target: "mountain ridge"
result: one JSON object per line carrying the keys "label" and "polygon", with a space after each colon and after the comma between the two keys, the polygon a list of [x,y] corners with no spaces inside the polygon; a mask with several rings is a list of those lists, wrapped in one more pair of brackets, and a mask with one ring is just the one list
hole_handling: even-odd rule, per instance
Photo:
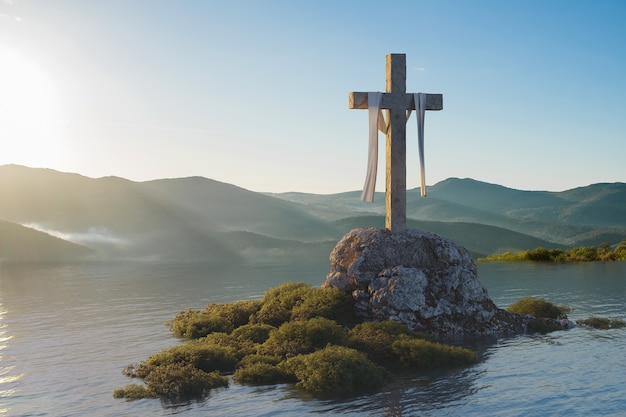
{"label": "mountain ridge", "polygon": [[[360,202],[358,190],[326,195],[302,193],[258,193],[230,184],[202,177],[168,178],[137,182],[114,176],[94,178],[42,168],[32,168],[15,165],[2,165],[0,169],[0,220],[22,226],[36,225],[39,233],[47,231],[91,250],[106,258],[206,260],[230,259],[267,261],[278,253],[285,260],[327,254],[337,240],[351,228],[384,223],[384,193],[377,193],[373,204]],[[420,198],[419,189],[407,190],[407,222],[410,227],[425,228],[456,240],[476,254],[492,254],[488,251],[533,249],[530,245],[565,247],[585,242],[588,246],[609,238],[614,245],[626,237],[626,183],[602,183],[560,192],[522,191],[469,179],[451,178],[429,187],[429,198]]]}

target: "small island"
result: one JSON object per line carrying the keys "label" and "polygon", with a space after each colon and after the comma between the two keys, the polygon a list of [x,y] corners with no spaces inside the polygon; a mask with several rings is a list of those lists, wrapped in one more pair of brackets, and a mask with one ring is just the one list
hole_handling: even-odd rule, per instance
{"label": "small island", "polygon": [[[442,343],[427,335],[410,333],[406,325],[390,320],[375,322],[361,322],[354,316],[354,300],[336,288],[317,288],[304,283],[290,282],[268,290],[262,299],[224,304],[210,304],[203,310],[182,311],[166,323],[174,335],[188,340],[180,345],[158,352],[139,364],[129,365],[122,373],[128,377],[141,379],[145,384],[130,384],[114,391],[114,397],[127,399],[156,398],[173,401],[205,397],[211,389],[228,386],[231,379],[240,384],[259,385],[290,383],[315,394],[342,394],[377,390],[392,379],[394,374],[469,366],[477,362],[478,356],[469,349]],[[510,313],[535,316],[527,331],[544,333],[565,328],[559,323],[567,318],[568,307],[556,305],[541,298],[525,297],[507,308]],[[626,323],[617,319],[590,318],[578,324],[605,329],[624,327]]]}
{"label": "small island", "polygon": [[558,249],[536,248],[532,250],[521,251],[515,253],[507,252],[500,254],[496,254],[477,259],[477,262],[522,262],[526,261],[539,262],[584,262],[607,261],[626,261],[626,239],[614,247],[608,243],[604,243],[596,247],[577,247],[569,249]]}
{"label": "small island", "polygon": [[477,355],[470,350],[440,343],[427,336],[411,334],[405,325],[392,321],[359,323],[354,314],[354,300],[336,288],[317,288],[304,283],[291,282],[269,290],[261,300],[243,301],[230,304],[210,304],[203,310],[190,310],[181,312],[167,324],[174,335],[191,340],[151,356],[144,362],[128,366],[123,372],[126,376],[143,379],[145,385],[131,384],[114,392],[114,397],[130,399],[156,397],[173,400],[205,396],[210,389],[229,385],[229,376],[238,383],[259,385],[285,383],[294,383],[298,387],[314,393],[344,393],[376,390],[388,382],[394,370],[430,369],[468,365],[477,362]]}

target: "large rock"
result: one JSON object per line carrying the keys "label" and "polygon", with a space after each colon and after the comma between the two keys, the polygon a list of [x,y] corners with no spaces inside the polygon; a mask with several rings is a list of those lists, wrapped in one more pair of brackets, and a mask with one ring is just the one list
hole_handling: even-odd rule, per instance
{"label": "large rock", "polygon": [[404,323],[413,331],[446,338],[471,336],[512,334],[524,332],[530,318],[509,313],[496,307],[477,277],[477,268],[468,251],[454,242],[431,233],[410,229],[402,233],[392,233],[388,230],[368,228],[352,230],[339,241],[330,255],[331,269],[322,287],[335,287],[352,294],[355,300],[355,308],[358,316],[365,321],[380,321],[390,319]]}

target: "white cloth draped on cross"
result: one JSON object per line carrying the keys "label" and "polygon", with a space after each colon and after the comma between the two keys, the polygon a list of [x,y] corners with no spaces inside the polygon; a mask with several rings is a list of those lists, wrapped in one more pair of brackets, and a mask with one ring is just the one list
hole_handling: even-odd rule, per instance
{"label": "white cloth draped on cross", "polygon": [[[378,130],[386,134],[389,127],[383,116],[380,106],[381,97],[383,93],[377,92],[368,92],[368,99],[369,131],[368,160],[366,178],[363,190],[361,196],[362,201],[373,202],[374,196],[377,173],[378,157]],[[426,105],[426,94],[422,93],[415,93],[414,98],[417,115],[418,145],[420,164],[420,188],[422,197],[426,197],[424,150],[424,124]],[[407,122],[413,110],[407,110]]]}

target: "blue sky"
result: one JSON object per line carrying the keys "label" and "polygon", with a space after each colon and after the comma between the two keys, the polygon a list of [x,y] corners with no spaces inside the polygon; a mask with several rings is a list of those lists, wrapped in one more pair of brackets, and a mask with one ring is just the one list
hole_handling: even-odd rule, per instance
{"label": "blue sky", "polygon": [[[599,182],[626,182],[626,41],[626,1],[305,1],[15,0],[0,0],[0,162],[50,168],[95,177],[114,175],[138,181],[160,178],[199,175],[258,191],[330,193],[361,189],[365,178],[367,155],[367,111],[348,109],[348,91],[385,91],[385,56],[389,53],[407,53],[407,90],[444,94],[444,111],[426,113],[426,182],[430,185],[450,177],[469,177],[518,189],[558,191]],[[416,128],[413,118],[408,125],[407,186],[419,186]],[[384,139],[381,134],[378,191],[384,191]]]}

